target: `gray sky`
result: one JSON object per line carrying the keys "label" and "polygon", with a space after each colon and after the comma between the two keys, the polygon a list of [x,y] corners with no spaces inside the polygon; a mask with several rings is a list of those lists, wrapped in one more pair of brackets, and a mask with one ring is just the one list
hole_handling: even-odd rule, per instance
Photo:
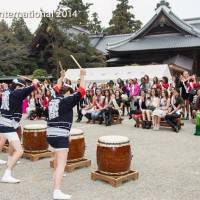
{"label": "gray sky", "polygon": [[[51,11],[55,10],[60,0],[0,0],[0,6],[1,4],[0,12],[28,12],[32,11],[39,12],[41,9],[45,11]],[[200,11],[199,13],[200,4],[200,0],[191,0],[187,1],[179,0],[168,0],[171,6],[174,13],[181,18],[185,18],[200,17]],[[155,14],[154,10],[159,0],[129,0],[129,4],[135,6],[133,11],[136,17],[136,19],[140,19],[144,24]],[[85,2],[89,2],[94,4],[91,7],[91,12],[96,12],[98,13],[103,26],[107,26],[111,17],[112,17],[112,12],[115,8],[117,1],[115,0],[82,0]],[[31,19],[25,19],[30,30],[34,32],[38,25],[41,19],[33,18]],[[10,24],[11,20],[6,18],[6,21]]]}

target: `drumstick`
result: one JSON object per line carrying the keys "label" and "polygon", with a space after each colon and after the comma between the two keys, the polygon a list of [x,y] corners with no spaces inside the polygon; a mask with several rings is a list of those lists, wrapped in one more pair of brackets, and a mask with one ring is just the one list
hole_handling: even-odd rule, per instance
{"label": "drumstick", "polygon": [[64,69],[63,69],[61,61],[59,59],[59,63],[58,61],[61,71],[64,71]]}
{"label": "drumstick", "polygon": [[26,80],[28,80],[32,82],[32,79],[29,78],[25,76],[19,75],[17,75],[17,76],[22,78]]}
{"label": "drumstick", "polygon": [[83,69],[82,68],[75,58],[73,57],[75,56],[71,55],[70,56],[79,68],[79,69]]}

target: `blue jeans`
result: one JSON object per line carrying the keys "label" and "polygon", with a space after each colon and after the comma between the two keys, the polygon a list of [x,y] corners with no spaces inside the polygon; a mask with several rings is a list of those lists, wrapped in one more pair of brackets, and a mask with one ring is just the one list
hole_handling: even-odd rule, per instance
{"label": "blue jeans", "polygon": [[102,111],[95,111],[91,113],[91,116],[92,120],[97,120],[98,119],[101,112]]}

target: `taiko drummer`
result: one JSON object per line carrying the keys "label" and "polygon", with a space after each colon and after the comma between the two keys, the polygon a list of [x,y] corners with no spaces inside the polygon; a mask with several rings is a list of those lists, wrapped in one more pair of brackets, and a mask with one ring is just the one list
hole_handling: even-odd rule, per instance
{"label": "taiko drummer", "polygon": [[50,101],[48,111],[49,114],[47,122],[47,140],[51,147],[53,147],[55,152],[54,167],[53,178],[54,188],[53,195],[53,199],[71,199],[71,195],[65,194],[61,192],[60,188],[62,180],[67,159],[69,144],[69,138],[70,130],[72,125],[73,117],[73,107],[76,106],[79,101],[85,96],[84,81],[84,76],[86,75],[86,71],[84,69],[80,69],[80,86],[77,92],[73,93],[73,90],[71,86],[66,84],[62,84],[63,80],[64,80],[65,72],[61,70],[61,77],[58,81],[56,92],[60,91],[58,96]]}
{"label": "taiko drummer", "polygon": [[24,80],[20,79],[15,79],[14,78],[13,83],[11,88],[6,90],[2,95],[2,100],[0,110],[1,115],[0,118],[0,133],[1,137],[0,148],[1,150],[7,139],[9,142],[9,147],[11,151],[12,149],[12,154],[9,158],[7,164],[7,168],[1,180],[1,182],[10,183],[19,183],[20,181],[12,176],[12,171],[18,160],[22,155],[23,151],[19,137],[16,131],[16,130],[19,126],[19,123],[21,119],[22,115],[22,110],[23,100],[28,96],[35,90],[37,90],[39,81],[35,79],[33,81],[33,85],[28,87],[24,87],[26,86],[26,82]]}

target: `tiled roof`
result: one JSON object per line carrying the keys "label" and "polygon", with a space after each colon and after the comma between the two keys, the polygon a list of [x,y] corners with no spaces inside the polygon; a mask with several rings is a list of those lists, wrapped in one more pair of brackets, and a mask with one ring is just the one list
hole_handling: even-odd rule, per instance
{"label": "tiled roof", "polygon": [[97,36],[93,35],[89,36],[91,45],[100,51],[104,53],[108,53],[107,52],[106,48],[107,49],[109,44],[118,43],[119,41],[123,41],[130,37],[133,34],[123,34],[119,35],[108,35],[110,36],[102,35],[95,35]]}
{"label": "tiled roof", "polygon": [[[200,30],[191,25],[183,20],[182,20],[175,15],[169,8],[165,6],[162,6],[156,10],[156,13],[151,19],[145,26],[135,33],[134,33],[127,39],[123,41],[119,41],[118,43],[112,44],[108,47],[108,51],[112,52],[127,51],[134,51],[159,49],[178,48],[196,47],[196,46],[200,47]],[[177,34],[164,34],[148,36],[145,36],[145,32],[151,27],[160,15],[164,15],[178,27],[178,29],[183,31],[183,33]]]}
{"label": "tiled roof", "polygon": [[192,36],[190,35],[186,36],[178,34],[165,34],[167,35],[151,36],[145,37],[143,38],[130,41],[120,46],[115,47],[109,50],[112,51],[132,51],[149,50],[162,49],[181,48],[196,47],[200,47],[200,38],[198,37]]}

